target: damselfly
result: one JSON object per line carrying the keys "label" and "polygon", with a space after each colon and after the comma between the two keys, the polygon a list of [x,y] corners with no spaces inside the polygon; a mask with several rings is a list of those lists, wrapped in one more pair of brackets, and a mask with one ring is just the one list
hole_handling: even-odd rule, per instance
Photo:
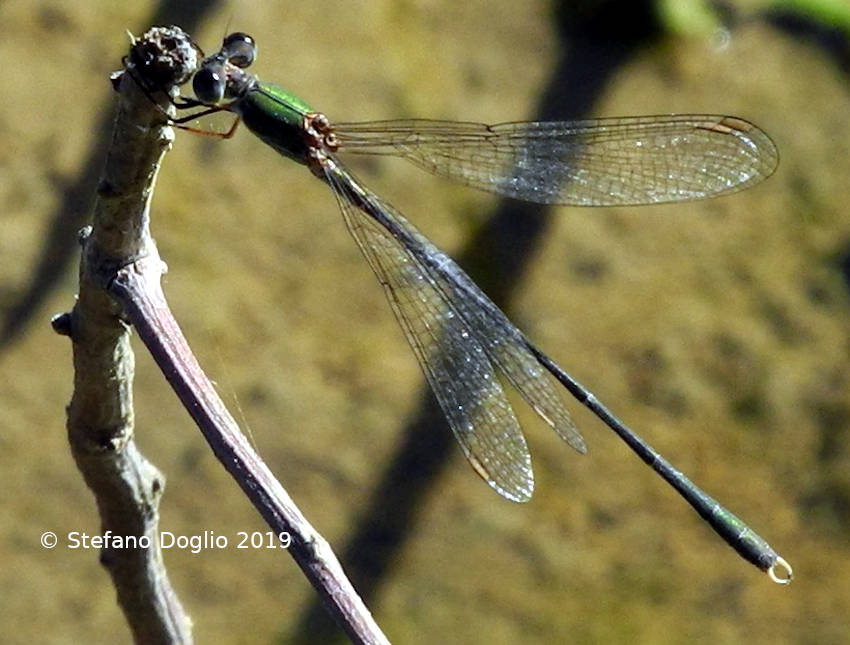
{"label": "damselfly", "polygon": [[301,163],[332,188],[348,228],[378,278],[435,395],[469,463],[484,480],[504,497],[518,502],[529,500],[533,489],[531,461],[526,442],[500,380],[500,374],[569,445],[584,454],[586,445],[560,398],[552,377],[621,437],[633,451],[670,483],[732,547],[778,582],[787,583],[792,577],[791,568],[763,539],[679,472],[536,346],[506,316],[450,257],[439,250],[392,206],[370,190],[339,161],[338,153],[400,156],[433,173],[476,188],[527,201],[588,206],[656,204],[708,198],[732,193],[761,182],[775,170],[779,156],[770,138],[755,125],[737,117],[695,114],[614,118],[557,122],[517,122],[494,125],[416,119],[355,123],[334,123],[283,88],[261,81],[245,69],[256,59],[256,43],[244,33],[227,35],[219,52],[204,59],[193,80],[195,98],[185,99],[178,106],[207,108],[174,122],[180,124],[223,109],[235,113],[255,135],[283,155]]}

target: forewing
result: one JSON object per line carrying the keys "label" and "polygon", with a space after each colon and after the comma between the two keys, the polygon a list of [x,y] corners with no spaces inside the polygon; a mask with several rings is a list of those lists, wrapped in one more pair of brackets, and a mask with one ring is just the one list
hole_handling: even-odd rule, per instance
{"label": "forewing", "polygon": [[652,204],[700,199],[735,192],[756,184],[772,174],[778,163],[778,152],[769,137],[756,126],[740,118],[718,115],[660,115],[556,122],[520,122],[491,125],[475,123],[421,120],[404,120],[363,123],[341,123],[334,126],[341,149],[349,153],[400,155],[430,172],[476,188],[532,202],[588,206]]}

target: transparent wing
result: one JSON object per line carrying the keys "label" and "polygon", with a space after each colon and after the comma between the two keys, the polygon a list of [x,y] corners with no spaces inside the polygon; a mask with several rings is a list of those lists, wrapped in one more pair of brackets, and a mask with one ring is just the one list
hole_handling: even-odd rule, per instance
{"label": "transparent wing", "polygon": [[527,443],[495,372],[498,368],[529,403],[568,443],[581,452],[587,451],[583,440],[566,411],[547,372],[528,350],[523,336],[457,265],[424,237],[395,209],[363,186],[334,159],[329,157],[324,168],[327,181],[333,189],[349,229],[378,278],[465,455],[478,474],[502,495],[515,501],[527,501],[533,492],[533,477]]}
{"label": "transparent wing", "polygon": [[722,195],[747,188],[769,177],[778,165],[778,153],[771,139],[755,125],[737,117],[717,115],[658,115],[556,122],[518,122],[493,125],[420,119],[334,124],[334,129],[342,152],[401,156],[426,170],[465,185],[527,201],[587,206],[651,204],[692,200]]}

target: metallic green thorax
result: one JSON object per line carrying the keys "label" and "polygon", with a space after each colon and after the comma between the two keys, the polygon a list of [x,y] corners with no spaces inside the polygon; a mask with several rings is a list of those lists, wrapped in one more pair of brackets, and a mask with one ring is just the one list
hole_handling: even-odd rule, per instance
{"label": "metallic green thorax", "polygon": [[312,108],[297,97],[276,85],[259,81],[239,101],[229,108],[241,116],[244,123],[255,135],[280,153],[301,163],[305,163],[306,147],[303,131],[303,121],[306,114],[313,112]]}

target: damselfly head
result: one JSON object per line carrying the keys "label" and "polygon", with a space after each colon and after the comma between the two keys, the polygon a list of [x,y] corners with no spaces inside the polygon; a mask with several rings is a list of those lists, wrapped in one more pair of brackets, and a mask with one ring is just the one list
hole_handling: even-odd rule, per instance
{"label": "damselfly head", "polygon": [[193,89],[198,100],[206,105],[218,106],[225,101],[241,98],[255,82],[253,75],[243,70],[255,61],[257,49],[255,41],[248,35],[241,32],[229,34],[224,40],[221,49],[216,53],[204,59],[193,79]]}

